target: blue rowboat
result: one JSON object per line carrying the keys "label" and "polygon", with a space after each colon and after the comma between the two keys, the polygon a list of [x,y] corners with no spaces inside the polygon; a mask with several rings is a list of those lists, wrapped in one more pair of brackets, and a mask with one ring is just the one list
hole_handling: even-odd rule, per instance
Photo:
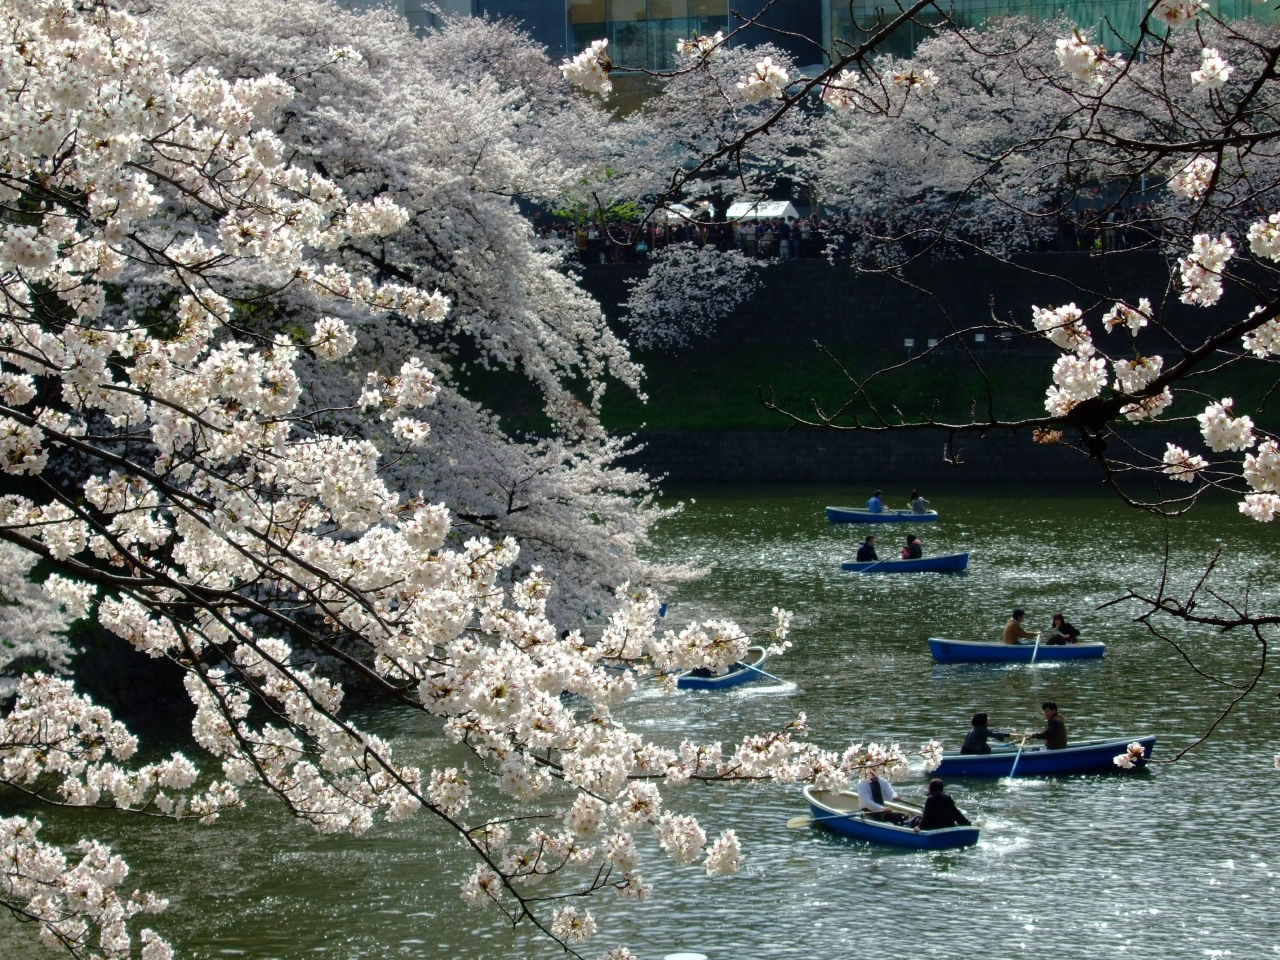
{"label": "blue rowboat", "polygon": [[720,690],[740,685],[759,679],[764,675],[761,671],[767,658],[764,647],[754,646],[748,648],[742,660],[729,666],[726,672],[718,676],[710,677],[694,676],[691,671],[680,674],[677,680],[678,689],[703,690]]}
{"label": "blue rowboat", "polygon": [[1106,646],[1101,642],[1084,642],[1062,645],[1048,645],[1042,642],[1037,649],[1033,643],[1008,644],[997,642],[958,641],[941,638],[929,638],[928,642],[934,659],[940,663],[1003,662],[1030,663],[1034,652],[1036,662],[1095,659],[1103,657]]}
{"label": "blue rowboat", "polygon": [[898,559],[887,559],[863,562],[850,561],[842,563],[842,570],[866,573],[955,572],[966,570],[969,553],[961,553],[906,560]]}
{"label": "blue rowboat", "polygon": [[[1078,742],[1063,749],[1049,750],[1041,745],[1024,747],[1017,768],[1018,776],[1056,775],[1116,772],[1122,770],[1113,761],[1117,755],[1126,753],[1129,743],[1138,742],[1143,746],[1143,759],[1134,766],[1145,766],[1156,743],[1156,736],[1142,736]],[[942,762],[933,773],[937,776],[968,776],[1001,777],[1008,776],[1018,755],[1018,748],[1012,744],[992,748],[992,753],[967,755],[948,752],[943,754]]]}
{"label": "blue rowboat", "polygon": [[[811,785],[804,788],[804,794],[809,805],[813,822],[844,835],[871,842],[918,849],[935,850],[970,846],[977,843],[980,830],[975,826],[960,826],[917,832],[910,827],[868,819],[858,811],[858,800],[855,794],[822,790]],[[886,804],[888,808],[910,815],[920,814],[918,807],[896,801]]]}
{"label": "blue rowboat", "polygon": [[935,522],[938,518],[937,511],[931,510],[924,513],[915,513],[910,510],[884,510],[877,513],[861,508],[827,506],[825,510],[828,521],[832,523],[922,523]]}

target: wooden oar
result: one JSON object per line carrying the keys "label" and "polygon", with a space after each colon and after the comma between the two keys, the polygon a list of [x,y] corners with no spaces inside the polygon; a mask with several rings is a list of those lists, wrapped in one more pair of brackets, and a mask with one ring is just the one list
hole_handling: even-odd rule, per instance
{"label": "wooden oar", "polygon": [[[826,820],[845,819],[858,817],[868,811],[859,810],[850,814],[834,815],[828,815],[820,817],[801,816],[790,818],[786,823],[787,829],[801,829]],[[898,812],[917,815],[920,811],[904,804],[895,804],[892,800],[885,804],[887,810],[892,806],[896,807]]]}
{"label": "wooden oar", "polygon": [[860,816],[866,811],[861,810],[853,813],[840,815],[830,815],[819,817],[800,816],[789,819],[786,823],[787,829],[799,829],[807,827],[817,823],[830,820],[855,818]]}

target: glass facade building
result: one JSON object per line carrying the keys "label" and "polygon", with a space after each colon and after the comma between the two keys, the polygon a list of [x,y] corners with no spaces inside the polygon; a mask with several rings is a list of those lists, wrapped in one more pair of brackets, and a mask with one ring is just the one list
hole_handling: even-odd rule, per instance
{"label": "glass facade building", "polygon": [[729,0],[567,0],[567,21],[570,49],[580,50],[596,39],[608,38],[610,58],[620,66],[645,68],[658,70],[669,69],[676,65],[676,42],[693,34],[708,35],[729,29]]}
{"label": "glass facade building", "polygon": [[[594,39],[608,38],[610,58],[619,66],[660,70],[675,67],[677,39],[732,29],[730,0],[434,0],[394,0],[415,28],[428,29],[437,22],[430,8],[435,5],[448,12],[517,20],[556,59],[578,52]],[[803,67],[824,61],[820,45],[829,49],[836,41],[855,45],[866,38],[867,32],[896,10],[887,0],[779,0],[762,15],[762,22],[782,33],[751,27],[735,41],[750,46],[769,42],[784,49]],[[945,0],[957,22],[968,28],[995,17],[1015,15],[1047,19],[1064,17],[1093,32],[1095,38],[1113,49],[1134,37],[1148,4],[1142,0]],[[1252,0],[1208,0],[1212,13],[1227,19],[1255,18],[1275,22],[1280,16],[1280,3],[1256,3]],[[931,34],[926,13],[923,25],[910,24],[881,48],[886,52],[908,57]],[[747,19],[759,15],[767,0],[734,0],[731,8]],[[366,7],[383,4],[387,0],[342,0],[347,6]]]}
{"label": "glass facade building", "polygon": [[[1139,0],[998,0],[951,0],[951,15],[962,27],[975,27],[992,18],[1007,16],[1022,16],[1045,20],[1062,17],[1091,32],[1092,38],[1112,49],[1137,39],[1140,24],[1149,4]],[[824,0],[824,35],[830,45],[840,42],[855,45],[865,40],[876,25],[892,19],[894,8],[879,0]],[[935,13],[922,15],[925,26],[910,24],[879,49],[900,56],[910,56],[918,45],[933,34],[926,22],[942,20],[941,16]],[[1276,15],[1269,5],[1262,5],[1250,0],[1208,0],[1212,13],[1225,19],[1243,19],[1247,17],[1275,21]]]}

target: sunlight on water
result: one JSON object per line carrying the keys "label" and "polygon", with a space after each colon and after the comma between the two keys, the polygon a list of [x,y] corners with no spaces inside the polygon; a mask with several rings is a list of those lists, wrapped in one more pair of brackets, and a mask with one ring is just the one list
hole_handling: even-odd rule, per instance
{"label": "sunlight on water", "polygon": [[[1034,728],[1042,698],[1058,701],[1074,738],[1158,733],[1157,760],[1191,743],[1226,704],[1228,691],[1196,676],[1123,607],[1096,608],[1129,588],[1151,589],[1164,553],[1163,526],[1102,495],[985,488],[927,491],[942,521],[919,528],[927,555],[970,550],[971,568],[963,575],[859,575],[840,571],[866,530],[826,524],[823,505],[866,499],[849,491],[806,489],[694,490],[698,501],[661,530],[654,552],[663,559],[717,563],[710,576],[673,596],[665,623],[676,630],[693,618],[715,615],[763,626],[774,603],[796,611],[795,649],[766,665],[783,683],[766,678],[730,692],[663,695],[650,681],[617,713],[624,722],[665,745],[687,738],[731,743],[749,732],[783,725],[804,710],[816,742],[837,749],[855,740],[888,740],[912,750],[932,736],[956,746],[974,710],[988,710],[996,727]],[[698,814],[709,835],[736,828],[748,855],[739,877],[715,880],[650,855],[643,872],[656,894],[629,917],[605,897],[593,906],[601,930],[587,957],[624,942],[643,960],[684,950],[721,960],[840,960],[871,955],[968,960],[1119,957],[1164,960],[1210,956],[1258,957],[1278,952],[1276,806],[1280,778],[1271,761],[1280,746],[1273,683],[1223,724],[1218,735],[1177,764],[1134,776],[955,780],[948,789],[984,831],[975,849],[926,853],[871,847],[816,828],[788,830],[785,821],[808,812],[794,785],[669,791],[672,806]],[[449,833],[425,816],[354,839],[318,836],[262,803],[211,828],[169,828],[98,813],[40,812],[53,835],[61,840],[96,831],[111,838],[134,866],[133,883],[170,894],[174,906],[156,925],[188,957],[486,960],[559,955],[524,931],[464,907],[455,887],[471,865]],[[1224,501],[1172,525],[1171,576],[1180,587],[1193,581],[1218,543],[1227,545],[1219,584],[1237,592],[1248,582],[1252,604],[1275,608],[1280,564],[1274,530],[1245,521]],[[1098,662],[999,666],[933,664],[925,638],[995,639],[1014,605],[1025,607],[1034,630],[1059,611],[1109,650]],[[396,739],[401,755],[428,765],[460,764],[466,757],[440,740],[433,722],[378,713],[362,721]],[[1238,683],[1257,666],[1249,639],[1170,628],[1170,635],[1227,680]],[[907,529],[883,528],[880,556],[894,552]],[[917,767],[900,788],[905,797],[920,796],[926,777]]]}

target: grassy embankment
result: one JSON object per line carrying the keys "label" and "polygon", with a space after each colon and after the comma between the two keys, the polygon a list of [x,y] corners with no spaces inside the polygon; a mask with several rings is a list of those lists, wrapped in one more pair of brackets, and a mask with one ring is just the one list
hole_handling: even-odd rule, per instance
{"label": "grassy embankment", "polygon": [[[830,414],[851,395],[850,385],[835,363],[811,344],[704,342],[681,354],[640,353],[637,358],[645,365],[647,404],[615,383],[606,395],[602,417],[613,432],[634,432],[640,429],[706,431],[787,429],[791,421],[764,406],[759,396],[774,396],[780,407],[811,417],[815,400]],[[978,417],[985,414],[986,387],[980,374],[963,354],[956,352],[923,359],[904,370],[876,379],[869,391],[886,418],[895,419],[894,406],[910,420],[928,414],[936,399],[939,420],[966,420],[976,400]],[[997,415],[1005,419],[1040,416],[1053,362],[1052,355],[1001,353],[996,348],[981,356],[994,395]],[[519,433],[542,433],[549,428],[536,393],[521,376],[504,372],[479,372],[474,366],[460,378],[466,389],[499,413],[507,429]],[[1234,396],[1238,413],[1250,413],[1262,426],[1280,426],[1275,403],[1262,406],[1275,377],[1263,364],[1247,363],[1232,371],[1196,379],[1192,385],[1206,397]],[[865,353],[852,344],[834,344],[830,351],[858,377],[906,358],[904,352]],[[1184,392],[1169,414],[1192,415],[1203,408],[1202,401]]]}

